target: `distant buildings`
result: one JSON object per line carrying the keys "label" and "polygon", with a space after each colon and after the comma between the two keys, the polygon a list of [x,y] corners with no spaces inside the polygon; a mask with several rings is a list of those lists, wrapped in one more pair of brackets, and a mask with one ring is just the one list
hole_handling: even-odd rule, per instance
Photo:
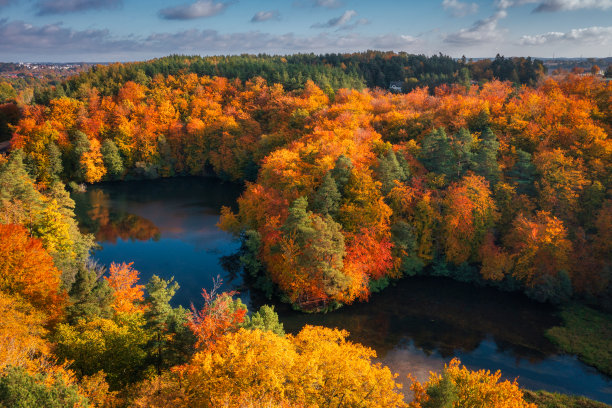
{"label": "distant buildings", "polygon": [[403,82],[399,81],[391,81],[390,83],[389,90],[393,92],[402,92],[403,88],[402,89]]}
{"label": "distant buildings", "polygon": [[0,63],[0,78],[35,77],[41,79],[48,75],[64,77],[78,73],[88,68],[91,64],[81,63],[38,63],[21,62],[17,63]]}

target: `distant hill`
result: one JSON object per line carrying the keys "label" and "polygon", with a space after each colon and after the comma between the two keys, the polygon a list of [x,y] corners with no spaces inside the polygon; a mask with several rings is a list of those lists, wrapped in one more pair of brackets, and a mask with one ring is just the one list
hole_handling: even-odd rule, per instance
{"label": "distant hill", "polygon": [[607,57],[605,58],[556,58],[544,59],[542,60],[544,64],[550,71],[557,70],[563,70],[570,71],[575,68],[581,68],[588,72],[595,64],[601,69],[605,71],[607,67],[612,66],[612,57]]}
{"label": "distant hill", "polygon": [[441,54],[430,56],[378,51],[368,51],[360,53],[315,55],[311,54],[298,54],[285,56],[253,55],[201,57],[195,56],[174,55],[143,62],[97,65],[88,70],[68,79],[58,86],[37,92],[34,99],[38,103],[44,103],[50,99],[65,95],[76,96],[84,89],[96,87],[102,95],[114,95],[127,80],[146,84],[157,75],[165,76],[186,73],[195,73],[199,75],[218,76],[245,81],[257,77],[263,77],[269,84],[280,83],[287,90],[302,89],[309,79],[328,93],[341,88],[358,89],[377,87],[387,89],[393,84],[396,90],[408,91],[417,87],[434,87],[444,84],[458,84],[469,85],[473,82],[482,82],[494,79],[507,80],[519,84],[534,84],[546,70],[541,61],[528,58],[505,58],[501,56],[488,60],[468,61],[464,58],[459,60]]}

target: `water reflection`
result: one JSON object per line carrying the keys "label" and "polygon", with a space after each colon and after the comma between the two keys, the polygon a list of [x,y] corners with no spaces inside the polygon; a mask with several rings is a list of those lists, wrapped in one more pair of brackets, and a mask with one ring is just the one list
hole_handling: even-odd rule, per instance
{"label": "water reflection", "polygon": [[77,215],[82,229],[94,234],[101,247],[95,254],[99,261],[107,265],[113,262],[134,262],[134,267],[141,272],[141,277],[145,282],[154,274],[167,278],[174,276],[181,287],[173,301],[187,306],[192,302],[199,304],[201,289],[209,287],[214,277],[221,275],[227,289],[232,289],[241,284],[241,277],[226,273],[219,261],[222,256],[236,252],[238,245],[231,236],[216,227],[221,206],[235,206],[236,200],[242,190],[240,186],[203,178],[178,178],[170,180],[164,180],[112,183],[90,186],[86,193],[74,195]]}
{"label": "water reflection", "polygon": [[[359,303],[328,314],[304,314],[293,311],[285,304],[276,304],[277,310],[288,332],[296,333],[306,324],[343,328],[349,331],[352,339],[376,350],[379,360],[400,374],[399,379],[405,383],[408,372],[424,381],[432,370],[437,371],[455,355],[471,369],[501,370],[507,379],[519,376],[519,383],[525,387],[585,395],[612,404],[612,382],[570,356],[559,356],[556,349],[544,336],[545,330],[559,323],[552,307],[534,302],[523,296],[437,278],[409,278],[372,296],[368,303]],[[145,282],[153,273],[166,278],[174,276],[181,286],[174,304],[199,304],[201,287],[209,288],[213,278],[220,274],[224,280],[224,290],[242,289],[243,284],[236,261],[237,242],[216,227],[221,205],[235,206],[242,187],[201,178],[181,178],[155,181],[112,183],[90,187],[87,193],[74,195],[82,228],[95,234],[102,248],[95,254],[102,263],[133,261]],[[258,294],[242,290],[243,299],[252,309],[270,301],[258,298]]]}
{"label": "water reflection", "polygon": [[86,231],[94,234],[97,242],[107,242],[116,244],[118,239],[125,240],[136,240],[140,241],[157,240],[161,237],[161,230],[151,221],[144,217],[114,208],[110,199],[110,195],[100,188],[94,187],[87,193],[80,198],[85,198],[83,209],[86,213],[87,223],[84,224]]}
{"label": "water reflection", "polygon": [[492,336],[503,350],[508,350],[530,361],[538,361],[555,352],[554,346],[545,338],[544,333],[547,329],[559,323],[552,307],[533,302],[521,295],[504,293],[488,288],[479,288],[445,279],[433,278],[410,278],[399,282],[382,293],[373,295],[368,303],[361,303],[322,315],[292,313],[285,305],[278,305],[290,331],[296,331],[305,324],[321,324],[332,327],[341,327],[349,330],[356,339],[374,347],[382,358],[408,335],[415,346],[427,353],[438,353],[443,357],[450,357],[459,352],[469,352],[477,349],[488,336]]}
{"label": "water reflection", "polygon": [[612,404],[612,381],[571,356],[559,355],[554,345],[547,340],[544,334],[547,329],[560,323],[553,307],[534,302],[519,294],[503,293],[490,288],[480,288],[441,278],[409,278],[373,296],[367,304],[358,304],[324,315],[298,314],[281,304],[276,306],[287,331],[295,333],[306,324],[319,325],[347,329],[351,334],[351,339],[375,349],[381,362],[400,374],[399,378],[407,388],[406,376],[410,373],[422,381],[427,379],[429,371],[438,371],[455,356],[471,369],[501,370],[506,379],[518,377],[520,385],[529,388],[585,395]]}

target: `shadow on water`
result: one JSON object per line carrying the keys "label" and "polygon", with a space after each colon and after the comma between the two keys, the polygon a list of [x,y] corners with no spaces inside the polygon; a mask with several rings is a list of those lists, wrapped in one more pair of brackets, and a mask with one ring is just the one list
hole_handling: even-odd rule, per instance
{"label": "shadow on water", "polygon": [[[501,370],[506,379],[516,378],[524,387],[583,395],[612,404],[612,381],[571,356],[560,355],[544,335],[547,329],[560,323],[552,306],[537,303],[519,294],[506,293],[440,278],[417,277],[405,279],[373,296],[368,303],[359,303],[328,314],[305,314],[293,311],[285,304],[275,305],[287,332],[296,333],[306,324],[343,328],[351,333],[350,339],[375,349],[379,360],[399,374],[398,379],[407,385],[406,376],[410,372],[420,380],[426,380],[430,371],[439,371],[452,357],[458,357],[471,369]],[[192,302],[199,306],[201,288],[210,288],[213,278],[220,274],[224,281],[224,290],[242,290],[244,286],[235,255],[240,245],[216,226],[222,205],[235,207],[242,186],[205,178],[176,178],[151,181],[107,183],[89,187],[86,193],[74,195],[81,228],[94,234],[101,247],[94,255],[107,266],[111,262],[133,262],[145,282],[154,274],[167,278],[174,276],[182,287],[173,301],[187,307]],[[240,297],[253,308],[262,304],[257,293],[244,290]]]}
{"label": "shadow on water", "polygon": [[520,385],[529,388],[585,395],[603,402],[612,403],[612,381],[579,361],[573,356],[559,355],[557,349],[545,336],[546,330],[560,323],[554,307],[535,302],[520,294],[501,292],[495,289],[479,287],[442,278],[416,277],[402,280],[378,294],[373,295],[368,303],[359,303],[328,314],[305,314],[295,312],[285,305],[278,304],[277,309],[287,331],[295,334],[306,324],[346,329],[351,333],[350,339],[375,349],[379,360],[399,374],[398,380],[408,388],[407,374],[411,374],[421,381],[427,380],[430,371],[439,371],[454,357],[458,357],[469,369],[501,370],[505,379],[517,378]]}

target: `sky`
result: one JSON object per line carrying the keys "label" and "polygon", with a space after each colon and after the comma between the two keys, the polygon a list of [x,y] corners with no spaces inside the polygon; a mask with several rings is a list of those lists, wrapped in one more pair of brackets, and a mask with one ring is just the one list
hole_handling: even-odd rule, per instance
{"label": "sky", "polygon": [[206,55],[257,53],[277,54],[347,52],[374,50],[388,50],[430,55],[441,53],[455,57],[481,58],[495,55],[545,57],[612,57],[612,0],[420,0],[117,0],[0,0],[0,62],[103,62],[144,60],[171,54]]}

